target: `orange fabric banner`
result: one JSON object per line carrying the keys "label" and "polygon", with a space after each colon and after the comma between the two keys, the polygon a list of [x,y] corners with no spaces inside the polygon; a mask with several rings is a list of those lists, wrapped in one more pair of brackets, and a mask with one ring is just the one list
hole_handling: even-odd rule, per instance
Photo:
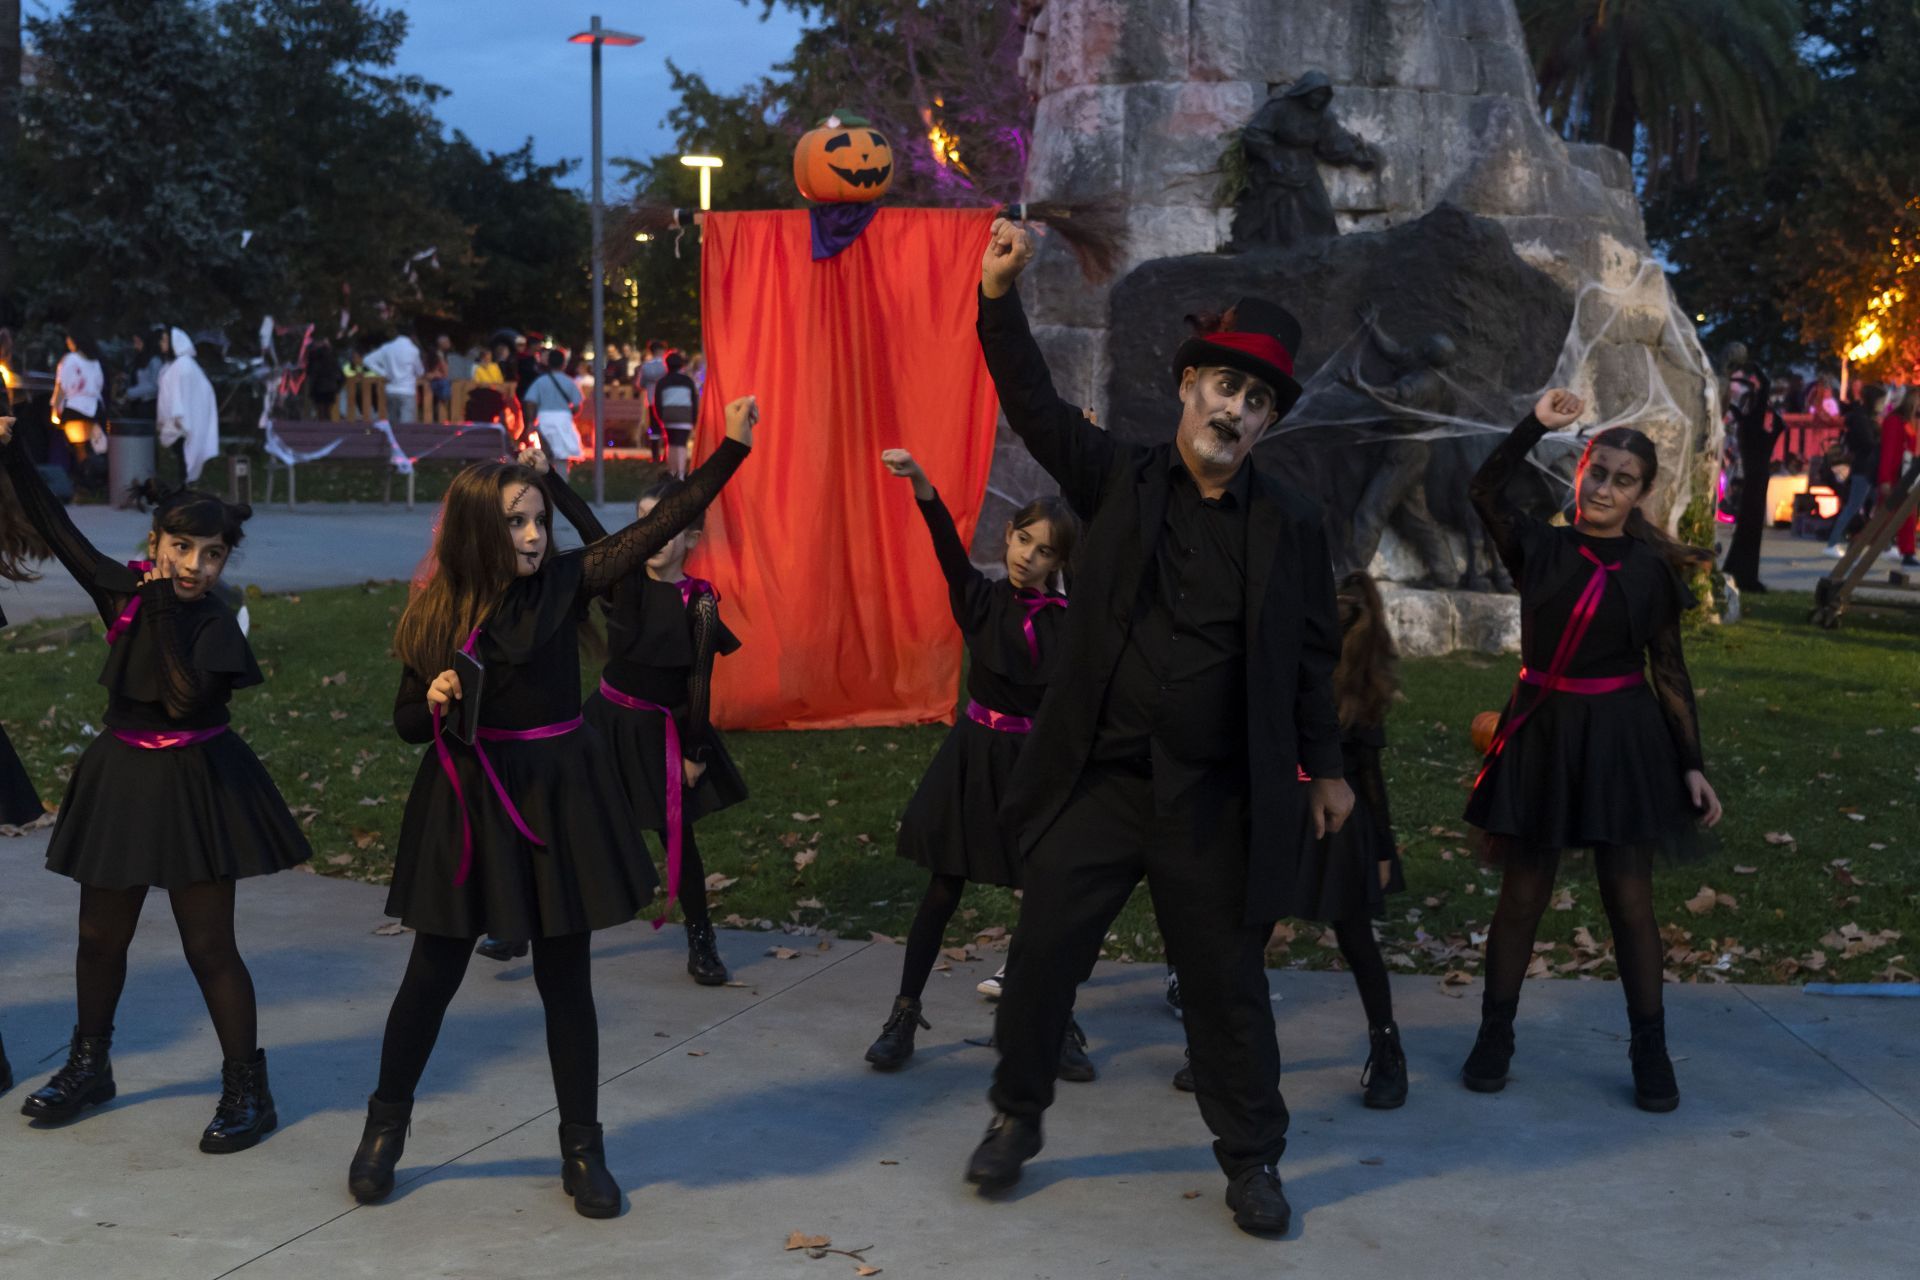
{"label": "orange fabric banner", "polygon": [[702,323],[708,372],[695,442],[702,457],[724,437],[724,404],[744,394],[757,396],[762,418],[755,449],[711,511],[693,571],[714,581],[722,594],[724,617],[745,648],[717,665],[711,715],[721,727],[761,729],[878,726],[952,719],[962,653],[942,577],[908,482],[890,477],[879,460],[883,448],[906,448],[914,454],[948,506],[963,537],[970,539],[991,463],[998,404],[974,333],[979,266],[994,211],[882,208],[857,241],[834,258],[813,262],[807,211],[709,213],[702,234]]}

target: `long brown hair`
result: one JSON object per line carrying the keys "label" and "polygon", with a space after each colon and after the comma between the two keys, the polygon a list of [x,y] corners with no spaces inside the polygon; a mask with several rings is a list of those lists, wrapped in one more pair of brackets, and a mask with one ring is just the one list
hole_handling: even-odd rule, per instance
{"label": "long brown hair", "polygon": [[1084,523],[1063,497],[1057,495],[1043,495],[1030,501],[1011,517],[1010,526],[1013,530],[1025,529],[1043,520],[1047,521],[1050,527],[1051,544],[1059,556],[1060,567],[1056,574],[1057,581],[1049,584],[1064,590],[1071,579],[1072,563]]}
{"label": "long brown hair", "polygon": [[34,561],[43,561],[51,557],[51,552],[39,533],[26,516],[19,502],[10,477],[0,470],[0,579],[15,582],[36,581],[40,576],[31,566]]}
{"label": "long brown hair", "polygon": [[[1712,553],[1676,539],[1649,521],[1637,504],[1629,513],[1625,527],[1626,534],[1646,544],[1663,558],[1676,573],[1686,574],[1699,564],[1712,563]],[[1658,452],[1650,437],[1632,427],[1616,426],[1602,431],[1591,438],[1576,469],[1576,494],[1579,474],[1583,471],[1594,450],[1599,447],[1617,448],[1630,453],[1643,464],[1645,475],[1643,479],[1642,496],[1651,490],[1659,471]]]}
{"label": "long brown hair", "polygon": [[[394,650],[402,662],[416,673],[430,679],[447,668],[456,650],[497,604],[516,576],[513,548],[503,522],[501,503],[504,492],[515,485],[526,484],[544,502],[539,475],[528,467],[506,462],[482,462],[467,466],[455,477],[447,492],[434,545],[435,570],[412,598],[395,629]],[[545,554],[552,555],[551,536]]]}
{"label": "long brown hair", "polygon": [[1332,678],[1341,728],[1380,726],[1399,690],[1397,666],[1399,655],[1388,626],[1380,593],[1373,579],[1365,572],[1354,572],[1342,580],[1338,588],[1337,605],[1343,629],[1341,652]]}

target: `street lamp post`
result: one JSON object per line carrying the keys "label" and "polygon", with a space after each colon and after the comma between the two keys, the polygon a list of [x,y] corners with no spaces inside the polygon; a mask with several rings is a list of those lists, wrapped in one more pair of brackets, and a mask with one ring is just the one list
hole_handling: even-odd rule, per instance
{"label": "street lamp post", "polygon": [[699,208],[703,213],[711,209],[711,175],[713,170],[723,166],[723,161],[720,157],[707,155],[681,155],[680,162],[684,165],[695,168],[699,171]]}
{"label": "street lamp post", "polygon": [[603,29],[600,16],[592,16],[589,30],[569,37],[569,43],[591,44],[591,147],[592,151],[591,258],[592,345],[594,354],[594,429],[593,498],[596,503],[604,503],[605,387],[606,360],[604,334],[604,276],[602,154],[602,46],[630,47],[643,43],[643,36]]}

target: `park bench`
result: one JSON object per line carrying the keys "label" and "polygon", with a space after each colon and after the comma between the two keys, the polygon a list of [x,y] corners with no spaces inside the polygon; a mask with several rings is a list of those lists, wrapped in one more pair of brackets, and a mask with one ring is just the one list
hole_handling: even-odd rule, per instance
{"label": "park bench", "polygon": [[[392,425],[393,439],[371,422],[349,421],[274,420],[272,429],[282,446],[307,461],[370,461],[386,467],[383,503],[391,502],[393,476],[401,470],[394,463],[393,450],[395,443],[412,463],[432,459],[466,463],[501,458],[512,450],[505,428],[495,423],[465,424],[404,423]],[[290,463],[268,452],[263,505],[272,502],[275,471],[283,469],[287,472],[287,506],[292,507],[297,501],[296,478],[298,462]],[[407,507],[415,505],[415,476],[411,467],[405,471]]]}

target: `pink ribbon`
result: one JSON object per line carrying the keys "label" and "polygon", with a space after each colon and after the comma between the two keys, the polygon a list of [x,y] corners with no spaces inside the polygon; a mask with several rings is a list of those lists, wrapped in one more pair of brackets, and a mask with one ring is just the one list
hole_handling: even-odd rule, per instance
{"label": "pink ribbon", "polygon": [[970,700],[966,709],[966,715],[969,720],[996,731],[1019,734],[1025,734],[1031,731],[1033,724],[1031,718],[1004,713],[988,708],[976,701]]}
{"label": "pink ribbon", "polygon": [[[136,590],[113,624],[108,627],[105,636],[105,641],[110,647],[123,635],[130,625],[139,608],[141,600]],[[154,567],[153,561],[127,561],[128,568],[138,574],[143,575]]]}
{"label": "pink ribbon", "polygon": [[[536,846],[544,848],[546,843],[527,824],[498,775],[481,743],[485,741],[533,741],[563,736],[577,730],[585,722],[581,716],[568,721],[524,730],[513,730],[483,726],[476,729],[474,751],[493,790],[520,835]],[[437,705],[433,709],[434,746],[441,766],[452,786],[461,811],[462,831],[462,856],[453,880],[454,886],[464,885],[470,873],[473,859],[471,816],[457,769],[442,734],[442,710]],[[477,627],[462,647],[462,652],[471,655],[480,632]]]}
{"label": "pink ribbon", "polygon": [[[666,769],[665,786],[668,893],[666,907],[651,923],[656,930],[663,926],[672,903],[677,901],[682,870],[683,849],[684,777],[679,730],[670,709],[634,696],[612,686],[603,677],[599,686],[601,694],[607,701],[630,710],[656,712],[662,716],[665,728]],[[681,583],[683,599],[687,593],[686,583],[699,580],[688,579]]]}
{"label": "pink ribbon", "polygon": [[1031,589],[1020,589],[1015,592],[1016,599],[1022,603],[1026,611],[1022,624],[1032,664],[1038,666],[1040,658],[1035,622],[1037,615],[1046,608],[1053,607],[1065,608],[1069,602],[1064,597],[1039,593]]}
{"label": "pink ribbon", "polygon": [[690,607],[693,597],[703,594],[712,596],[717,604],[720,598],[718,593],[711,582],[697,577],[685,577],[676,584],[679,590],[684,607]]}
{"label": "pink ribbon", "polygon": [[222,725],[198,730],[154,731],[135,731],[114,729],[110,731],[114,737],[127,745],[145,749],[162,750],[198,745],[211,740],[227,732],[227,726]]}
{"label": "pink ribbon", "polygon": [[[1510,716],[1495,735],[1475,784],[1476,789],[1517,729],[1556,691],[1580,694],[1604,693],[1630,687],[1643,677],[1639,676],[1569,680],[1564,673],[1582,644],[1595,617],[1611,573],[1617,571],[1620,563],[1606,564],[1587,547],[1581,546],[1579,553],[1596,567],[1577,600],[1568,625],[1562,635],[1543,676],[1523,668],[1520,681],[1538,688],[1540,692],[1526,708]],[[1519,692],[1516,688],[1511,704],[1517,705]]]}

